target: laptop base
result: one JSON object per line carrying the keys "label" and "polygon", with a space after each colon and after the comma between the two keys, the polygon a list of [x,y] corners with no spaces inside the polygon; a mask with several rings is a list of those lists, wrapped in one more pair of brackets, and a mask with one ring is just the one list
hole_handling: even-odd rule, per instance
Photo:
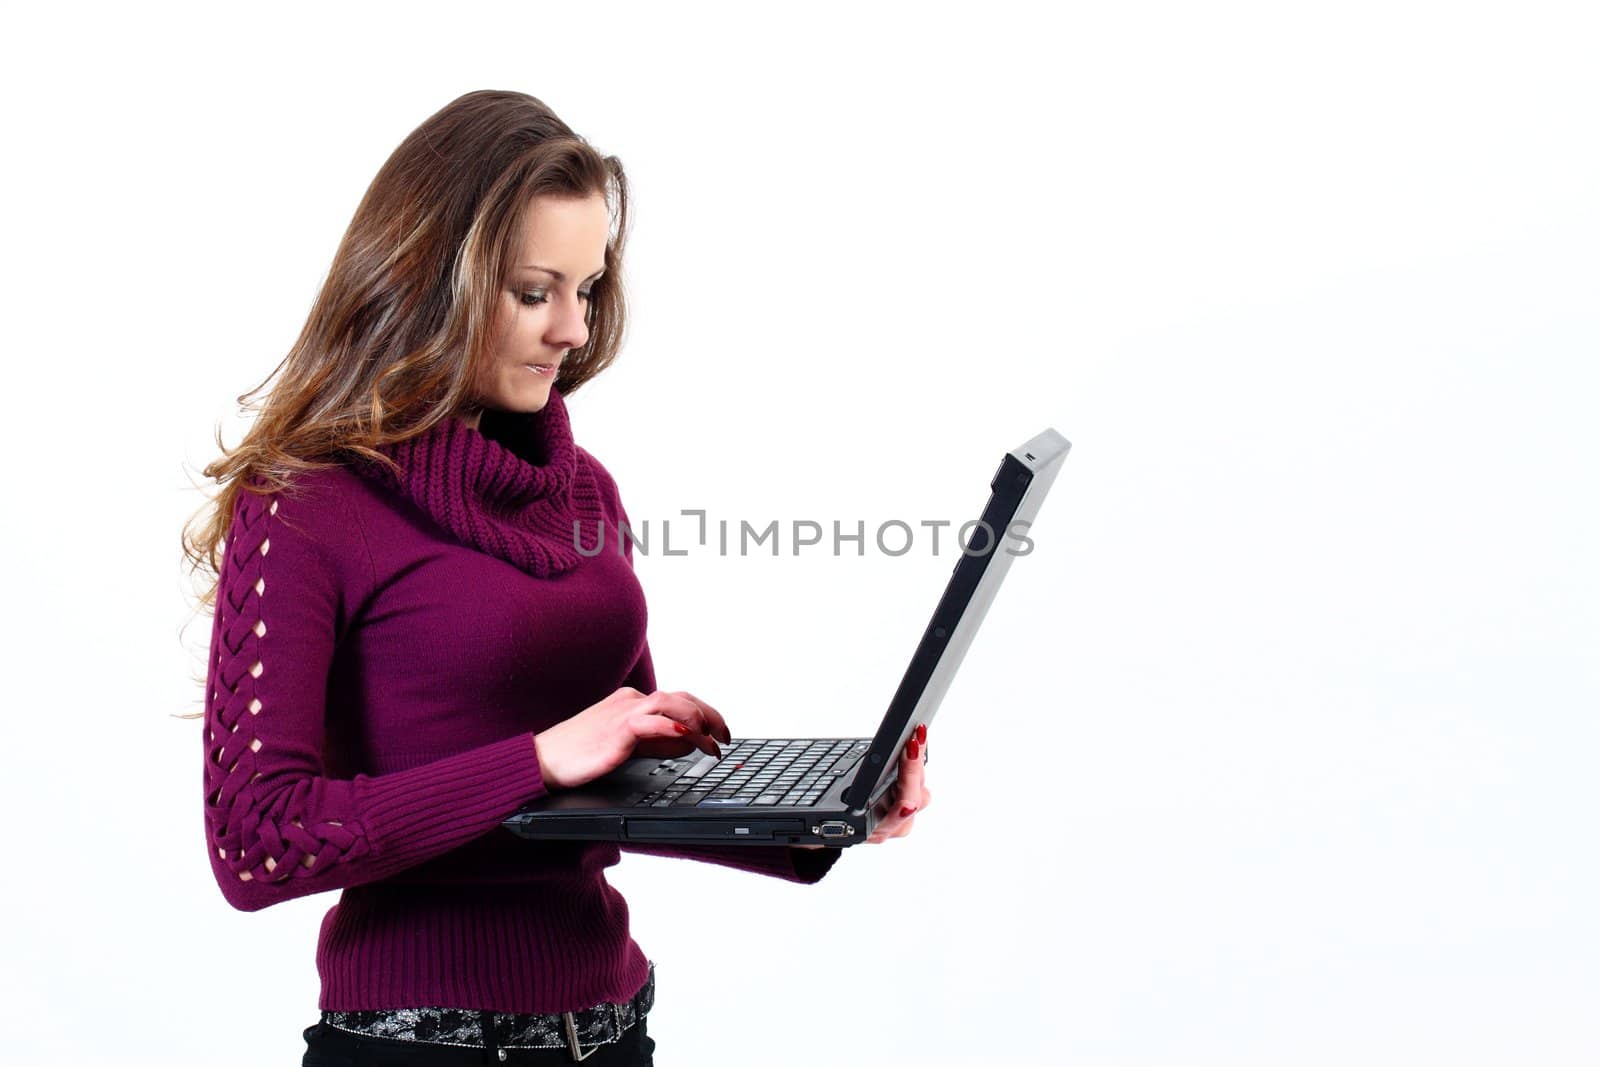
{"label": "laptop base", "polygon": [[[852,809],[841,800],[871,739],[742,739],[731,752],[753,748],[781,754],[802,745],[827,746],[840,756],[802,773],[814,776],[827,775],[825,787],[816,790],[814,803],[784,804],[775,802],[778,786],[761,786],[764,774],[754,758],[748,760],[753,772],[729,754],[719,760],[699,752],[671,759],[633,759],[591,783],[544,796],[520,809],[503,823],[506,829],[523,838],[742,844],[818,844],[840,848],[863,842],[888,812],[887,787],[869,809]],[[699,788],[701,781],[718,783],[716,788]],[[768,781],[786,782],[773,773]],[[695,801],[703,793],[711,802]]]}

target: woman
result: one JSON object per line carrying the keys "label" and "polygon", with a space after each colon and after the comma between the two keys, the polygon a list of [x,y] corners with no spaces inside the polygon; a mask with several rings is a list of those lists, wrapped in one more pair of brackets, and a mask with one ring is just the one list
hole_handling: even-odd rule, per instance
{"label": "woman", "polygon": [[[321,1021],[307,1029],[304,1064],[651,1063],[645,1017],[653,1000],[653,966],[628,933],[627,906],[603,874],[620,856],[614,843],[518,840],[499,823],[529,799],[594,779],[632,756],[716,752],[731,735],[720,712],[690,692],[657,690],[646,634],[646,605],[620,530],[628,519],[610,473],[573,439],[564,399],[613,361],[623,332],[622,258],[628,191],[619,160],[598,154],[534,97],[486,90],[461,96],[414,131],[384,164],[359,206],[306,323],[246,439],[204,470],[222,486],[197,537],[184,537],[189,559],[217,574],[204,732],[207,848],[224,898],[243,911],[338,887],[318,940]],[[624,846],[627,850],[696,859],[802,883],[817,882],[839,857],[836,850],[779,846]],[[901,762],[899,809],[870,840],[904,836],[927,801],[920,729]],[[573,532],[597,527],[627,552],[582,553]]]}

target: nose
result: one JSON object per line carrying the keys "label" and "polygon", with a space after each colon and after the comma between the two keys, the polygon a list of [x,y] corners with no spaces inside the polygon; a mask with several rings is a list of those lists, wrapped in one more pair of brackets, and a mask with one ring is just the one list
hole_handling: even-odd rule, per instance
{"label": "nose", "polygon": [[581,347],[586,343],[588,336],[587,316],[589,305],[573,295],[570,299],[559,301],[555,314],[551,315],[545,341],[552,346],[573,349]]}

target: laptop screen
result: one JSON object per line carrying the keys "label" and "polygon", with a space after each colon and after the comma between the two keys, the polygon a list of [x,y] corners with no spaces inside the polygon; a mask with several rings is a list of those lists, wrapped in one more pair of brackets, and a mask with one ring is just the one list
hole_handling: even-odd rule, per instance
{"label": "laptop screen", "polygon": [[854,780],[842,796],[852,808],[863,808],[893,781],[900,751],[917,723],[930,724],[945,693],[1015,556],[1028,554],[1033,548],[1026,536],[1071,444],[1054,429],[1047,429],[1005,456],[991,483],[991,495],[978,525],[972,526],[950,578],[866,756],[858,766]]}

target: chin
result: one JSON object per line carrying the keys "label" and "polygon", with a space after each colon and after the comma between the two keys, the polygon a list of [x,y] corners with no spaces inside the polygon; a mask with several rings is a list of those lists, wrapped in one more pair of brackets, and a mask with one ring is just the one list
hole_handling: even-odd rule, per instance
{"label": "chin", "polygon": [[554,381],[536,382],[517,391],[511,396],[507,397],[503,407],[509,410],[526,414],[538,412],[548,404]]}

